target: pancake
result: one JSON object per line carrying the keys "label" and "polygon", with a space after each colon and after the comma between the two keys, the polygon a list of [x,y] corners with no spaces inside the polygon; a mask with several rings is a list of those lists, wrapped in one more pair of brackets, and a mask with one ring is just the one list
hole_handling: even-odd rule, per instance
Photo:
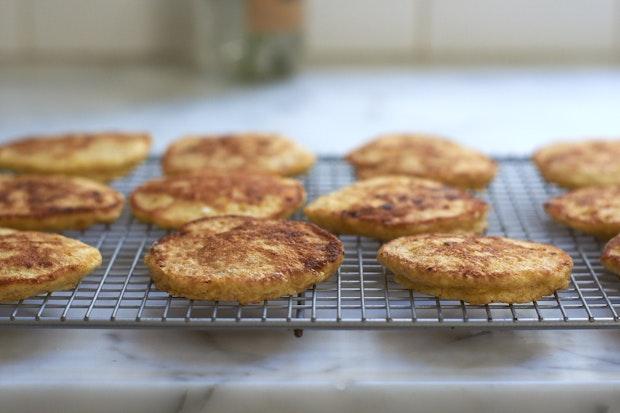
{"label": "pancake", "polygon": [[101,264],[102,258],[98,250],[79,241],[56,234],[15,230],[0,228],[0,301],[10,301],[24,299],[41,293],[74,288],[81,279]]}
{"label": "pancake", "polygon": [[451,233],[479,233],[485,230],[488,206],[485,202],[474,197],[462,190],[450,187],[434,181],[419,178],[398,176],[386,176],[359,181],[338,191],[320,197],[306,207],[304,211],[311,221],[332,232],[340,234],[353,234],[387,240],[407,235],[438,232]]}
{"label": "pancake", "polygon": [[110,223],[116,221],[121,213],[124,202],[124,196],[106,185],[85,178],[61,176],[17,175],[0,174],[0,226],[21,229],[53,230],[74,229],[82,229],[97,223]]}
{"label": "pancake", "polygon": [[495,176],[497,169],[497,164],[485,155],[472,149],[466,148],[450,140],[438,136],[422,134],[389,134],[380,136],[348,154],[346,159],[355,167],[358,178],[363,179],[380,176],[391,175],[402,175],[426,178],[442,182],[455,187],[478,189],[486,187]]}
{"label": "pancake", "polygon": [[570,227],[603,239],[608,239],[620,233],[620,185],[601,187],[592,187],[577,189],[552,199],[545,203],[545,211],[556,221]]}
{"label": "pancake", "polygon": [[604,248],[603,253],[601,257],[601,262],[605,268],[609,271],[614,273],[620,276],[620,235],[617,235],[608,242]]}
{"label": "pancake", "polygon": [[594,186],[620,185],[620,139],[610,140],[597,139],[578,142],[563,142],[550,145],[539,150],[534,154],[533,159],[543,177],[548,181],[569,189]]}
{"label": "pancake", "polygon": [[165,228],[177,228],[190,221],[208,216],[233,215],[251,216],[258,218],[287,218],[301,206],[305,199],[305,192],[301,183],[293,179],[260,174],[203,172],[198,174],[152,180],[137,188],[130,197],[133,212],[140,220],[153,223]]}
{"label": "pancake", "polygon": [[299,293],[316,283],[326,280],[336,271],[343,259],[344,252],[342,243],[334,236],[312,224],[298,221],[256,219],[248,217],[226,216],[204,218],[188,224],[177,233],[169,235],[156,242],[144,260],[158,289],[166,291],[175,296],[204,300],[235,301],[250,303]]}
{"label": "pancake", "polygon": [[238,133],[223,135],[191,135],[180,139],[173,143],[167,150],[162,161],[165,174],[170,175],[176,175],[190,173],[202,170],[259,172],[283,176],[292,176],[304,173],[311,168],[315,161],[314,155],[287,138],[276,134],[256,133]]}
{"label": "pancake", "polygon": [[485,304],[493,302],[520,303],[536,300],[557,290],[568,287],[573,264],[569,255],[554,246],[499,237],[486,237],[469,235],[431,234],[399,238],[383,245],[378,252],[378,260],[395,274],[395,280],[406,288],[418,291],[444,299],[461,300],[474,304]]}
{"label": "pancake", "polygon": [[147,133],[103,132],[101,133],[73,133],[52,135],[32,136],[10,142],[0,147],[0,168],[10,169],[20,173],[55,174],[86,177],[101,181],[108,181],[127,174],[148,156],[151,143],[151,138]]}

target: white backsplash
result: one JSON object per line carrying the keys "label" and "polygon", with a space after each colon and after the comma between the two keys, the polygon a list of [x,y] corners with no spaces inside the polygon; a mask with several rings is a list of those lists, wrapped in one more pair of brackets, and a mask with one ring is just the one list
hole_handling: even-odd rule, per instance
{"label": "white backsplash", "polygon": [[[465,61],[504,62],[555,62],[559,61],[616,62],[620,59],[620,0],[471,0],[464,2],[446,0],[306,0],[306,35],[307,55],[310,62],[341,61],[367,62],[391,60],[421,62]],[[108,59],[142,60],[156,58],[187,59],[192,52],[192,15],[198,2],[220,0],[0,0],[0,59],[4,61],[13,59],[38,58],[83,60]]]}

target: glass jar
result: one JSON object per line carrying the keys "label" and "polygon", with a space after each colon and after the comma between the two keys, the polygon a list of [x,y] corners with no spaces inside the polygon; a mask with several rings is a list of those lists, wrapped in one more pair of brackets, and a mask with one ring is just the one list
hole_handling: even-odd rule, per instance
{"label": "glass jar", "polygon": [[201,0],[194,11],[195,21],[195,36],[194,57],[199,66],[207,70],[216,70],[226,75],[249,81],[272,79],[289,75],[294,72],[300,62],[303,37],[303,7],[302,0]]}

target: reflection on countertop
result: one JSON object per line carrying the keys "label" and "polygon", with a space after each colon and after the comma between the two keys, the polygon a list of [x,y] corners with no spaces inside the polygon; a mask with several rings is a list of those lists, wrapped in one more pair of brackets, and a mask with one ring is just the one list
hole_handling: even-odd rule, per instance
{"label": "reflection on countertop", "polygon": [[0,70],[0,140],[30,133],[107,129],[149,130],[156,137],[155,151],[160,153],[171,140],[185,133],[241,131],[246,130],[277,131],[290,135],[314,151],[323,154],[342,154],[375,134],[390,131],[424,131],[445,134],[491,154],[527,154],[542,143],[560,138],[577,138],[589,135],[618,135],[617,115],[620,111],[620,70],[587,67],[567,70],[552,67],[511,69],[493,68],[367,68],[345,67],[310,69],[293,78],[281,82],[241,85],[176,67],[140,66],[89,67],[4,65]]}

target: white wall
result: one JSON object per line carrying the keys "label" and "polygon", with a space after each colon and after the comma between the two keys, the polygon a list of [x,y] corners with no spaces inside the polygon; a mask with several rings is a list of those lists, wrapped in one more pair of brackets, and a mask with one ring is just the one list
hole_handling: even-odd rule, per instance
{"label": "white wall", "polygon": [[[307,55],[310,61],[387,61],[442,62],[446,61],[541,62],[573,61],[620,62],[620,0],[306,0]],[[0,0],[0,59],[40,58],[67,59],[123,59],[186,58],[190,52],[193,1],[237,1],[233,0]]]}
{"label": "white wall", "polygon": [[22,58],[84,59],[88,60],[101,58],[122,59],[142,59],[156,57],[181,56],[187,52],[187,43],[191,36],[191,2],[187,0],[0,0],[0,56]]}
{"label": "white wall", "polygon": [[372,51],[377,56],[390,56],[422,61],[465,61],[469,60],[522,61],[573,61],[577,60],[616,61],[620,53],[620,1],[610,0],[405,0],[310,0],[308,7],[308,42],[310,55],[317,59],[345,55],[351,58],[360,58]]}

